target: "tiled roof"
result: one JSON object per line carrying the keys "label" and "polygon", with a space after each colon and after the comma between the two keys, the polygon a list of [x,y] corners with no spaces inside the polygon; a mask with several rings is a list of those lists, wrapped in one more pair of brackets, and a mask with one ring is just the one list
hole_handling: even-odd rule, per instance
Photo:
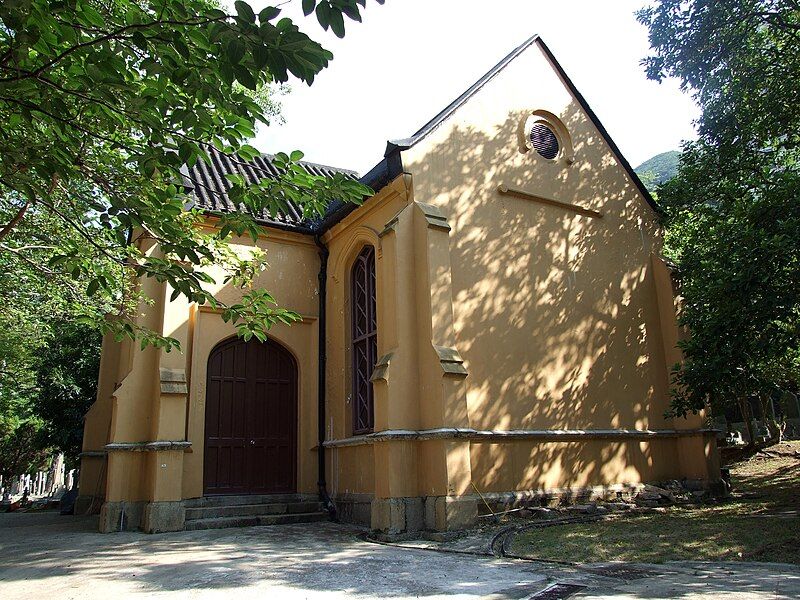
{"label": "tiled roof", "polygon": [[[227,192],[232,186],[225,176],[227,174],[238,174],[243,176],[248,183],[255,183],[265,178],[277,178],[281,172],[273,163],[274,155],[262,155],[250,161],[245,161],[237,157],[224,154],[213,149],[209,153],[211,161],[209,165],[199,159],[193,167],[184,168],[184,186],[193,193],[195,207],[208,211],[231,212],[239,210],[228,197]],[[267,212],[254,216],[258,222],[267,225],[296,230],[313,230],[318,220],[304,219],[301,208],[291,202],[287,211],[276,214],[274,218]],[[331,167],[302,161],[298,163],[311,175],[326,176],[342,173],[353,179],[358,179],[358,174],[354,171]]]}

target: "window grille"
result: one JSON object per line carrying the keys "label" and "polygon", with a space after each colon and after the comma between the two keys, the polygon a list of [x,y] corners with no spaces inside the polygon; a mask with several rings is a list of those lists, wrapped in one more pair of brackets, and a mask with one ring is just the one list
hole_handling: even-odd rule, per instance
{"label": "window grille", "polygon": [[374,412],[373,389],[370,379],[377,359],[376,277],[375,270],[375,254],[373,246],[367,246],[359,254],[352,269],[351,286],[352,318],[351,338],[352,344],[353,434],[360,434],[372,432],[374,424]]}

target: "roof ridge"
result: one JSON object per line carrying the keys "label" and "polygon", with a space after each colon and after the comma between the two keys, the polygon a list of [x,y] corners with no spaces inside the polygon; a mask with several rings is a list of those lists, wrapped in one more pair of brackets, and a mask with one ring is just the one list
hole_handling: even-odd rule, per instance
{"label": "roof ridge", "polygon": [[[352,169],[340,167],[304,160],[295,161],[302,166],[309,166],[332,170],[352,174],[358,176],[360,176],[359,172]],[[260,158],[274,159],[277,154],[269,153],[260,153]]]}

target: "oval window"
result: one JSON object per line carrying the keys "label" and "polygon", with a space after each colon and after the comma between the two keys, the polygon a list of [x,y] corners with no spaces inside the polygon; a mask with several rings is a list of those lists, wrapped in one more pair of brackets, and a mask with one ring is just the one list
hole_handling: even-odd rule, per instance
{"label": "oval window", "polygon": [[551,128],[540,122],[533,124],[530,131],[529,138],[532,146],[542,157],[552,160],[558,155],[560,148],[558,138]]}

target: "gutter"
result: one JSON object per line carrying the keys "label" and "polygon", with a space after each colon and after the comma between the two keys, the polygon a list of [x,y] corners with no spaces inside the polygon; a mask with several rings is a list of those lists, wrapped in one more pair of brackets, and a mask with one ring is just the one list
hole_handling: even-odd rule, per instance
{"label": "gutter", "polygon": [[[401,148],[387,150],[386,156],[365,175],[358,180],[373,189],[374,195],[364,201],[367,202],[384,187],[390,183],[403,172],[401,153]],[[341,221],[361,205],[353,203],[342,203],[323,218],[315,227],[316,235],[322,235]]]}
{"label": "gutter", "polygon": [[327,490],[326,473],[325,446],[326,430],[325,426],[326,420],[326,310],[327,284],[327,271],[329,251],[318,233],[314,238],[315,243],[319,249],[320,267],[318,276],[319,284],[318,344],[318,461],[318,490],[320,499],[333,520],[336,520],[336,508]]}

